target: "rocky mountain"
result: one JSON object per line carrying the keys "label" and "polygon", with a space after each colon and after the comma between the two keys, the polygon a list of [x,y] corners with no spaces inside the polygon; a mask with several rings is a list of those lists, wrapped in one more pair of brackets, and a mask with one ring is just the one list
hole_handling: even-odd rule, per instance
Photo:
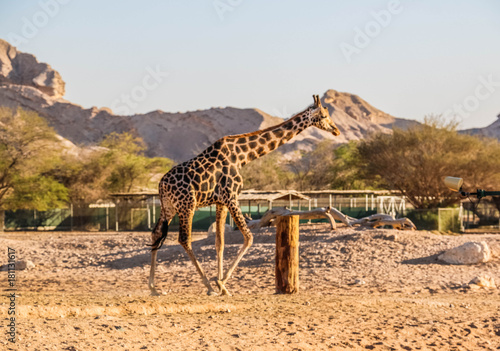
{"label": "rocky mountain", "polygon": [[[222,136],[250,132],[268,127],[282,122],[282,118],[274,117],[257,109],[219,108],[181,113],[170,113],[157,110],[149,113],[128,116],[114,115],[110,109],[94,107],[87,109],[63,99],[65,84],[58,72],[45,63],[39,63],[33,55],[20,52],[5,41],[0,39],[0,105],[12,108],[20,107],[37,112],[63,137],[78,145],[91,145],[100,142],[104,136],[112,132],[131,132],[143,138],[148,148],[147,155],[168,157],[178,162],[191,158]],[[309,151],[321,140],[328,139],[341,143],[366,137],[369,133],[379,131],[390,133],[393,126],[404,128],[417,122],[394,117],[375,108],[356,95],[329,90],[321,98],[322,104],[328,108],[333,119],[343,134],[336,138],[330,134],[312,127],[300,134],[289,143],[279,149],[289,155],[298,150]]]}
{"label": "rocky mountain", "polygon": [[53,98],[59,98],[63,96],[65,92],[65,84],[58,72],[54,70],[47,64],[43,63],[39,63],[33,55],[19,52],[7,42],[0,39],[0,84],[10,84],[31,86]]}
{"label": "rocky mountain", "polygon": [[483,128],[477,128],[467,129],[460,132],[465,133],[472,135],[476,135],[500,139],[500,114],[497,115],[497,120],[488,126]]}

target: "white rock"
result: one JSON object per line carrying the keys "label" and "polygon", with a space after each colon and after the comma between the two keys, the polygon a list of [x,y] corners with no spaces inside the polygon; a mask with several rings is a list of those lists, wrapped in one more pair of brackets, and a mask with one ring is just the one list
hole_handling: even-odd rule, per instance
{"label": "white rock", "polygon": [[484,275],[477,276],[474,278],[469,282],[469,286],[474,285],[476,285],[483,288],[496,288],[496,284],[495,283],[494,278],[491,277],[487,275],[483,274]]}
{"label": "white rock", "polygon": [[488,262],[491,258],[491,251],[486,242],[484,240],[480,242],[468,242],[462,245],[455,248],[449,250],[438,256],[439,259],[447,263],[452,264],[474,264]]}
{"label": "white rock", "polygon": [[35,268],[35,265],[32,261],[28,260],[22,260],[24,261],[20,261],[16,262],[16,270],[29,270]]}
{"label": "white rock", "polygon": [[[215,222],[209,227],[208,232],[208,236],[210,236],[215,235],[216,231],[216,222]],[[224,229],[226,233],[228,232],[232,232],[233,230],[233,229],[230,225],[226,224]]]}

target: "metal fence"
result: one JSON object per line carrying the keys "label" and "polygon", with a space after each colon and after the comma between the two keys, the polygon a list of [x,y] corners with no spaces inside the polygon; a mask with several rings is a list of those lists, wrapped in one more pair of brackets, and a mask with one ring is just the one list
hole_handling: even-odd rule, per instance
{"label": "metal fence", "polygon": [[[481,228],[484,230],[499,229],[499,212],[491,202],[484,201],[475,210],[469,202],[463,202],[461,207],[444,209],[418,210],[412,208],[406,204],[404,197],[382,195],[378,196],[367,194],[339,195],[317,194],[308,194],[311,200],[280,200],[272,202],[272,208],[285,207],[296,210],[307,210],[322,207],[331,206],[352,217],[359,218],[376,213],[385,213],[390,214],[397,218],[402,217],[408,217],[421,230],[432,230],[460,232]],[[10,211],[5,211],[5,229],[13,231],[17,230],[104,231],[151,231],[160,216],[160,203],[157,196],[134,196],[89,204],[78,205],[71,205],[67,208],[54,209],[47,211],[26,210]],[[216,209],[215,205],[198,209],[195,213],[193,220],[193,230],[204,231],[215,221]],[[263,201],[240,201],[240,207],[243,213],[254,219],[259,219],[270,208],[270,203]],[[171,224],[171,230],[177,230],[179,222],[176,215]],[[227,223],[234,226],[231,216],[227,216]]]}
{"label": "metal fence", "polygon": [[463,232],[464,231],[500,231],[500,214],[498,208],[492,200],[488,199],[482,199],[479,203],[466,200],[462,201],[461,205],[462,211],[460,217]]}
{"label": "metal fence", "polygon": [[[132,197],[116,199],[91,204],[71,205],[67,208],[54,209],[47,211],[26,210],[6,211],[5,216],[5,230],[50,230],[69,231],[73,230],[94,231],[151,231],[160,215],[160,203],[157,196],[140,196],[136,198]],[[351,217],[360,218],[375,213],[399,213],[404,207],[404,199],[400,197],[353,195],[355,196],[319,196],[308,200],[280,200],[272,203],[272,207],[285,207],[297,210],[306,210],[321,207],[333,206]],[[207,230],[215,220],[216,206],[210,206],[196,210],[193,220],[193,230]],[[243,213],[248,215],[253,219],[259,219],[269,208],[269,203],[254,201],[250,202],[242,201],[240,207]],[[178,219],[176,215],[171,224],[171,229],[176,230],[178,226]],[[226,223],[233,225],[232,218],[228,215]]]}

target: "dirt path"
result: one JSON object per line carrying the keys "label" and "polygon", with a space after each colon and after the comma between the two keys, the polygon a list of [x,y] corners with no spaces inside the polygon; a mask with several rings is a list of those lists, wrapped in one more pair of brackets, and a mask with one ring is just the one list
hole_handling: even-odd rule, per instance
{"label": "dirt path", "polygon": [[[258,234],[250,251],[227,285],[233,297],[208,297],[195,271],[181,247],[171,242],[160,251],[157,283],[167,294],[156,298],[149,296],[146,283],[149,270],[148,233],[95,234],[19,233],[1,235],[0,244],[5,248],[0,263],[7,263],[7,247],[16,248],[17,260],[29,259],[35,263],[36,268],[17,272],[16,327],[17,339],[15,344],[9,343],[5,334],[0,339],[0,349],[19,350],[340,350],[496,350],[500,348],[500,297],[498,289],[464,288],[474,276],[486,274],[500,282],[499,235],[446,236],[425,232],[401,232],[388,230],[364,231],[342,228],[331,234],[326,226],[303,226],[301,230],[300,266],[301,292],[293,296],[274,295],[274,233],[272,229]],[[494,260],[485,264],[468,266],[445,265],[436,260],[437,253],[471,240],[485,240],[495,252]],[[213,237],[196,241],[193,246],[205,269],[213,276],[215,272]],[[239,233],[228,233],[226,241],[226,262],[236,255],[241,239]],[[2,318],[6,323],[9,303],[7,299],[2,301]],[[7,271],[1,281],[7,286]]]}

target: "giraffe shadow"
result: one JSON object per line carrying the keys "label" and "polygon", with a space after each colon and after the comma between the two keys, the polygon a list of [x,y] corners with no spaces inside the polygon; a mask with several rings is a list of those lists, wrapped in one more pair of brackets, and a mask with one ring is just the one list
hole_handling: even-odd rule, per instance
{"label": "giraffe shadow", "polygon": [[[151,252],[149,248],[137,249],[135,254],[131,251],[124,251],[106,255],[107,260],[95,263],[99,266],[104,266],[107,268],[121,270],[125,269],[142,268],[150,265],[151,261]],[[188,257],[184,250],[180,245],[173,243],[167,243],[158,251],[157,262],[170,263],[184,261],[189,261]],[[125,258],[123,254],[128,254]]]}
{"label": "giraffe shadow", "polygon": [[[103,266],[107,268],[120,270],[127,269],[149,267],[151,260],[151,253],[148,248],[133,250],[126,250],[108,254],[102,256],[102,259],[92,264],[98,266]],[[157,261],[162,264],[190,264],[190,260],[183,247],[173,240],[168,240],[158,252]],[[267,258],[262,255],[259,246],[263,244],[271,244],[275,243],[275,235],[256,235],[254,238],[254,243],[250,250],[240,263],[239,266],[246,267],[261,265]],[[200,263],[215,262],[216,258],[215,240],[215,236],[209,236],[192,242],[192,246],[196,256]],[[236,256],[244,240],[242,235],[239,231],[227,232],[225,236],[224,261],[227,262]],[[252,250],[256,249],[259,254],[257,258],[252,258]],[[269,259],[274,259],[274,250],[270,258]]]}

